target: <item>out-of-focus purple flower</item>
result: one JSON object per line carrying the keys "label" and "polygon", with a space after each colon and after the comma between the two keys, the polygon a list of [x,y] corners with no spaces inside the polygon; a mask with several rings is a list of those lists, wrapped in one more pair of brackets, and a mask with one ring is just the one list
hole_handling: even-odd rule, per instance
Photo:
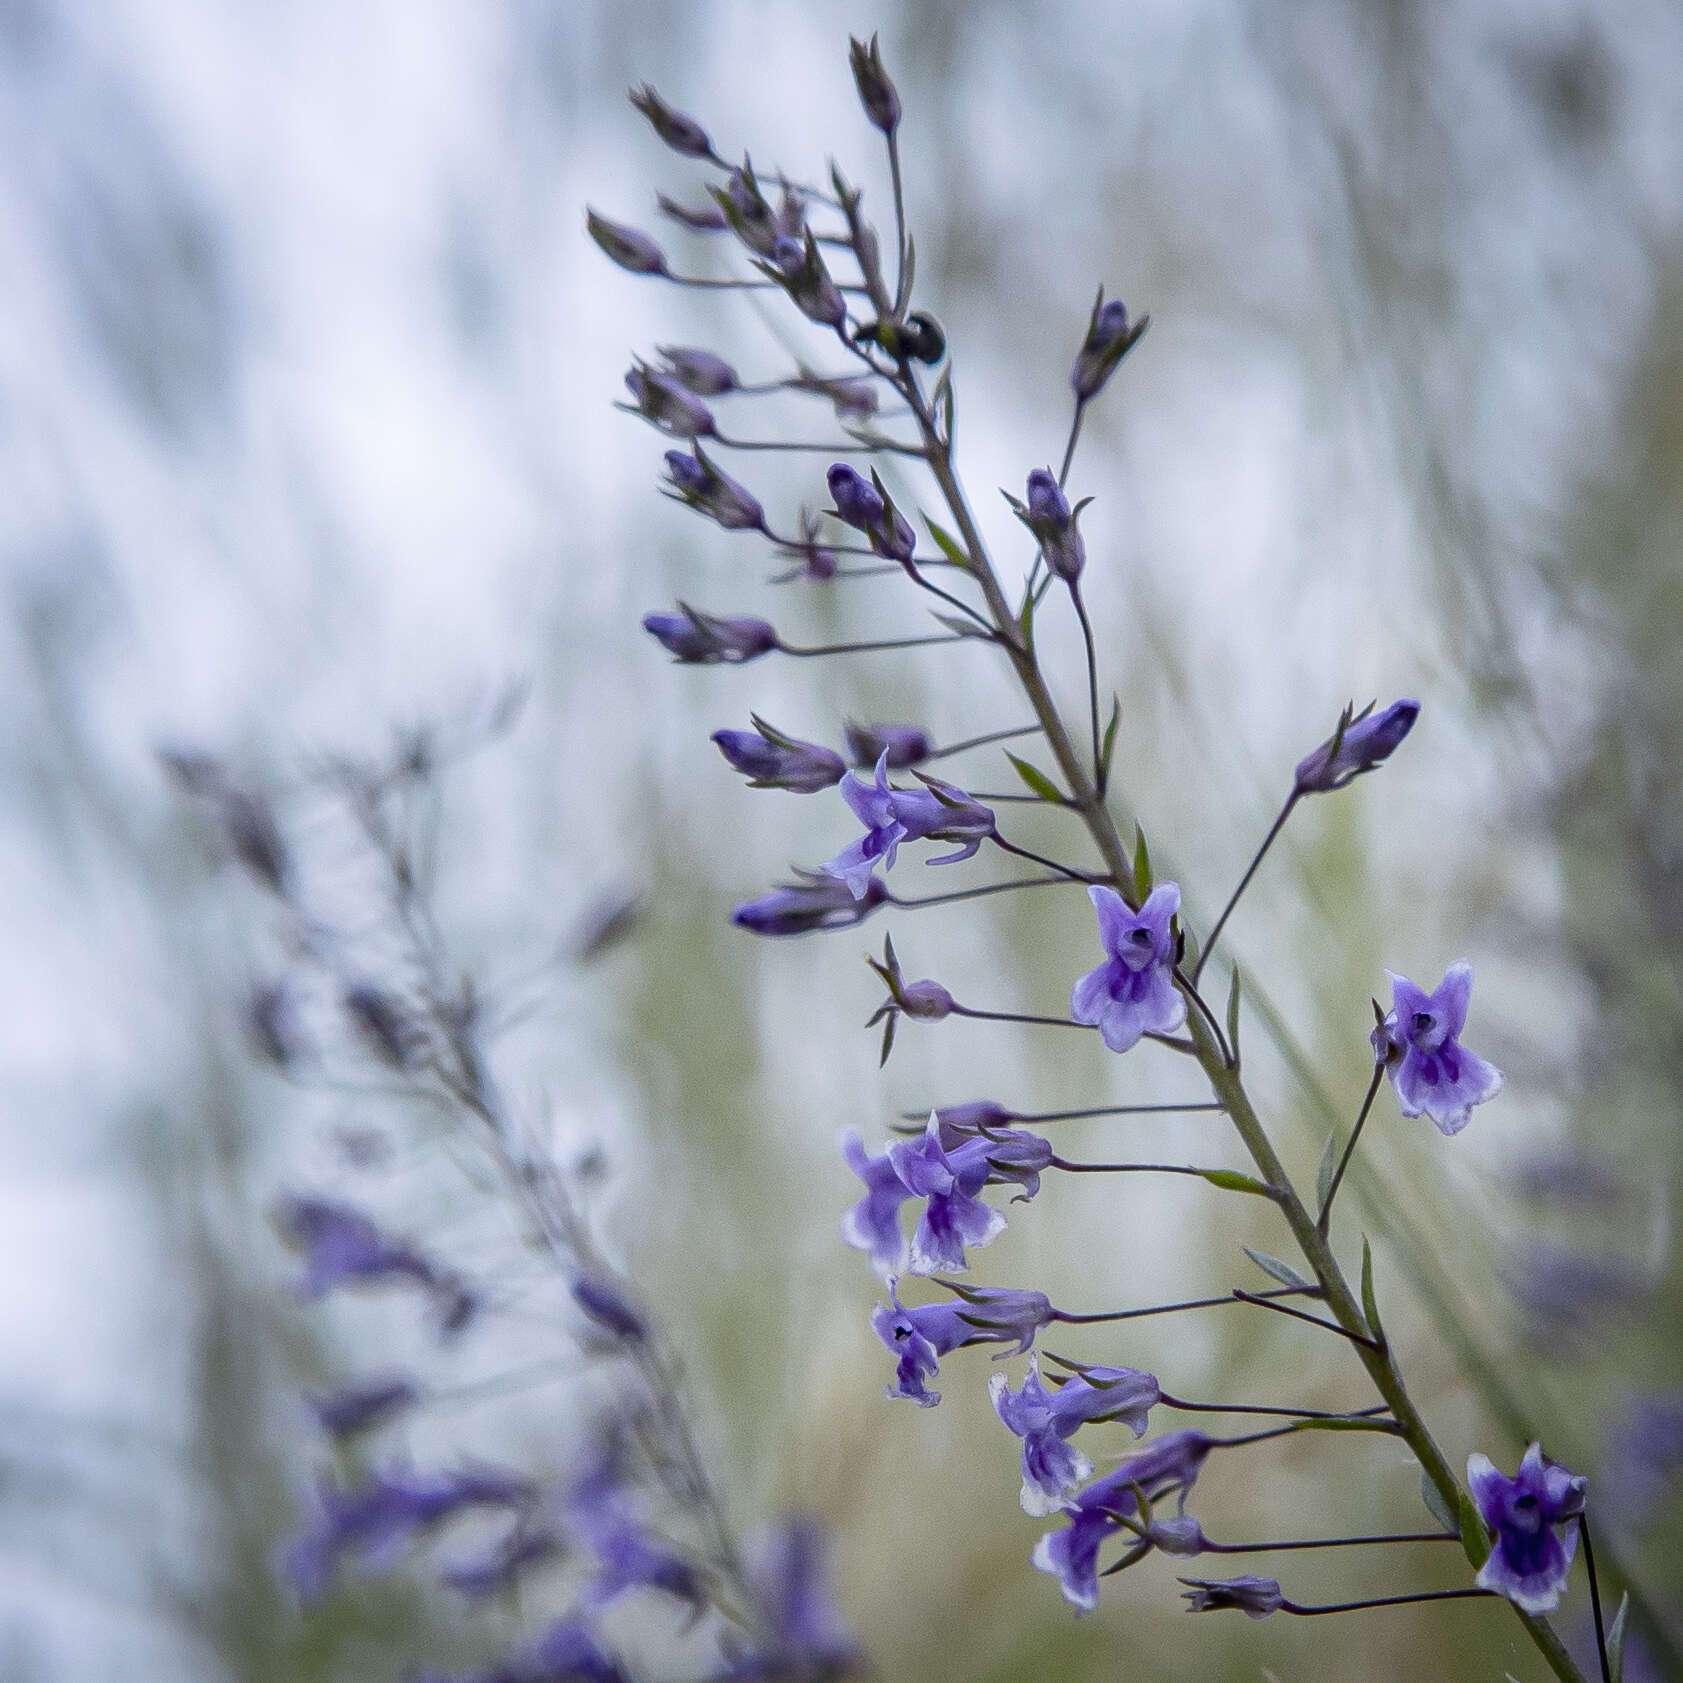
{"label": "out-of-focus purple flower", "polygon": [[657,204],[662,213],[694,232],[724,232],[729,225],[723,212],[716,206],[693,208],[684,206],[663,193],[657,195]]}
{"label": "out-of-focus purple flower", "polygon": [[1254,1619],[1264,1618],[1280,1609],[1285,1600],[1276,1580],[1250,1575],[1226,1580],[1203,1580],[1184,1578],[1179,1580],[1186,1588],[1184,1598],[1188,1603],[1187,1611],[1241,1610]]}
{"label": "out-of-focus purple flower", "polygon": [[311,1398],[310,1405],[322,1429],[337,1438],[348,1438],[384,1422],[417,1400],[420,1391],[408,1378],[394,1377],[345,1388]]}
{"label": "out-of-focus purple flower", "polygon": [[1470,1122],[1472,1108],[1496,1096],[1503,1086],[1503,1072],[1460,1046],[1458,1037],[1466,1021],[1473,979],[1471,964],[1463,958],[1451,965],[1438,989],[1429,995],[1407,979],[1390,972],[1394,1006],[1374,1038],[1388,1037],[1396,1055],[1387,1056],[1387,1068],[1403,1116],[1426,1115],[1446,1137],[1456,1134]]}
{"label": "out-of-focus purple flower", "polygon": [[1187,1005],[1171,979],[1176,956],[1172,920],[1181,903],[1177,884],[1163,883],[1154,888],[1138,912],[1132,912],[1117,891],[1097,884],[1089,889],[1107,959],[1075,984],[1069,1000],[1072,1020],[1098,1027],[1106,1046],[1117,1053],[1129,1050],[1147,1033],[1172,1033],[1184,1023]]}
{"label": "out-of-focus purple flower", "polygon": [[819,541],[821,530],[820,522],[804,507],[799,516],[801,536],[795,539],[781,539],[777,554],[800,559],[800,566],[796,570],[780,576],[777,582],[786,582],[791,578],[802,577],[814,582],[827,582],[835,577],[838,569],[838,559],[833,549]]}
{"label": "out-of-focus purple flower", "polygon": [[863,897],[878,862],[892,869],[900,842],[910,839],[956,840],[962,843],[956,852],[927,861],[931,865],[953,863],[969,858],[994,831],[994,814],[955,786],[930,779],[926,788],[915,790],[896,789],[888,784],[886,753],[878,761],[872,785],[850,775],[841,783],[842,796],[866,829],[865,835],[820,868],[847,883],[854,895]]}
{"label": "out-of-focus purple flower", "polygon": [[635,400],[633,412],[640,414],[660,430],[673,436],[691,440],[715,435],[716,425],[711,409],[673,376],[638,362],[625,374],[624,383]]}
{"label": "out-of-focus purple flower", "polygon": [[796,1520],[784,1524],[767,1539],[748,1573],[761,1615],[759,1645],[731,1656],[723,1677],[731,1683],[820,1683],[821,1679],[838,1678],[854,1668],[860,1658],[852,1637],[827,1594],[826,1536],[816,1521]]}
{"label": "out-of-focus purple flower", "polygon": [[592,210],[587,210],[588,233],[613,263],[635,274],[664,275],[668,273],[665,256],[656,242],[635,228],[614,222]]}
{"label": "out-of-focus purple flower", "polygon": [[732,914],[732,922],[764,936],[787,936],[854,926],[887,901],[889,892],[879,879],[870,879],[863,896],[856,896],[848,883],[822,872],[810,874],[803,882],[782,885],[766,895],[738,906]]}
{"label": "out-of-focus purple flower", "polygon": [[634,107],[646,117],[661,140],[674,151],[691,158],[706,159],[713,157],[711,142],[704,129],[692,118],[668,105],[651,85],[645,83],[641,90],[630,90],[629,97]]}
{"label": "out-of-focus purple flower", "polygon": [[949,1146],[957,1142],[956,1138],[949,1140],[948,1134],[961,1137],[994,1132],[1008,1126],[1017,1115],[992,1100],[978,1100],[938,1108],[932,1113],[943,1131],[942,1138]]}
{"label": "out-of-focus purple flower", "polygon": [[599,1644],[591,1628],[575,1613],[555,1622],[529,1651],[497,1662],[485,1670],[451,1676],[435,1673],[405,1673],[405,1683],[628,1683],[625,1673]]}
{"label": "out-of-focus purple flower", "polygon": [[383,1062],[393,1069],[407,1071],[414,1067],[424,1046],[424,1032],[399,1002],[388,993],[370,982],[357,982],[348,987],[342,997],[343,1008],[364,1044]]}
{"label": "out-of-focus purple flower", "polygon": [[724,187],[709,187],[708,191],[723,214],[730,228],[750,250],[762,257],[770,257],[776,242],[786,231],[760,189],[750,163],[746,159],[742,166],[733,168]]}
{"label": "out-of-focus purple flower", "polygon": [[970,1141],[950,1155],[942,1149],[938,1124],[932,1116],[925,1134],[914,1141],[901,1140],[890,1146],[887,1157],[910,1194],[927,1201],[910,1243],[911,1272],[926,1275],[941,1271],[958,1272],[968,1268],[965,1246],[985,1247],[1006,1227],[1005,1215],[981,1202],[977,1195],[989,1181],[988,1141]]}
{"label": "out-of-focus purple flower", "polygon": [[1295,790],[1299,795],[1340,789],[1359,775],[1376,768],[1398,747],[1414,725],[1420,711],[1420,702],[1405,697],[1377,713],[1369,711],[1353,719],[1348,709],[1335,734],[1300,762],[1296,770]]}
{"label": "out-of-focus purple flower", "polygon": [[833,512],[843,523],[861,532],[866,538],[873,552],[885,558],[905,564],[911,561],[915,552],[916,538],[912,527],[891,503],[873,472],[873,481],[867,481],[847,463],[836,462],[827,471],[827,483],[835,505]]}
{"label": "out-of-focus purple flower", "polygon": [[348,1282],[406,1279],[431,1288],[436,1278],[433,1267],[405,1242],[387,1240],[371,1217],[349,1205],[310,1195],[295,1195],[282,1200],[275,1218],[285,1241],[304,1252],[305,1274],[298,1287],[301,1296],[313,1300]]}
{"label": "out-of-focus purple flower", "polygon": [[717,616],[706,614],[680,603],[678,613],[649,613],[641,620],[644,629],[670,651],[681,664],[744,663],[778,647],[777,632],[767,621],[751,616]]}
{"label": "out-of-focus purple flower", "polygon": [[711,737],[729,763],[750,778],[752,787],[785,789],[792,792],[815,793],[834,786],[846,774],[846,766],[840,755],[823,746],[790,737],[756,715],[750,715],[755,731],[718,730]]}
{"label": "out-of-focus purple flower", "polygon": [[1079,403],[1086,404],[1102,389],[1123,357],[1145,332],[1150,318],[1144,317],[1132,325],[1125,304],[1119,299],[1105,300],[1101,286],[1094,305],[1086,337],[1071,370],[1070,383]]}
{"label": "out-of-focus purple flower", "polygon": [[590,1593],[595,1605],[603,1605],[631,1589],[646,1588],[658,1590],[699,1607],[706,1599],[700,1578],[692,1565],[680,1556],[655,1542],[635,1523],[624,1520],[598,1529],[590,1539],[599,1559],[599,1570]]}
{"label": "out-of-focus purple flower", "polygon": [[852,762],[856,767],[874,767],[879,759],[885,759],[887,767],[892,770],[906,769],[929,757],[932,750],[931,740],[925,731],[913,725],[888,723],[860,724],[848,720],[843,729]]}
{"label": "out-of-focus purple flower", "polygon": [[572,1281],[570,1291],[574,1301],[595,1325],[615,1338],[629,1343],[643,1340],[647,1335],[647,1326],[642,1316],[628,1300],[617,1283],[601,1273],[580,1274]]}
{"label": "out-of-focus purple flower", "polygon": [[1584,1512],[1588,1480],[1544,1456],[1538,1442],[1529,1446],[1513,1479],[1506,1477],[1481,1453],[1472,1454],[1468,1463],[1468,1486],[1484,1521],[1497,1533],[1492,1553],[1476,1579],[1478,1586],[1507,1597],[1523,1611],[1535,1615],[1554,1611],[1564,1590],[1577,1545],[1578,1527],[1568,1523]]}
{"label": "out-of-focus purple flower", "polygon": [[1605,1475],[1600,1480],[1602,1506],[1631,1527],[1643,1525],[1653,1516],[1668,1488],[1683,1467],[1683,1392],[1632,1397],[1608,1434]]}
{"label": "out-of-focus purple flower", "polygon": [[848,1130],[842,1138],[842,1152],[847,1164],[864,1183],[866,1195],[843,1217],[842,1236],[848,1245],[868,1253],[873,1267],[885,1281],[905,1271],[909,1248],[899,1223],[899,1210],[911,1193],[896,1171],[888,1153],[873,1156],[867,1152],[858,1130]]}
{"label": "out-of-focus purple flower", "polygon": [[790,387],[827,398],[833,405],[839,419],[865,421],[877,411],[879,401],[876,387],[871,378],[824,376],[802,366],[797,375],[787,383]]}
{"label": "out-of-focus purple flower", "polygon": [[1555,1243],[1534,1241],[1517,1247],[1498,1264],[1501,1278],[1521,1310],[1528,1342],[1558,1360],[1580,1355],[1580,1346],[1598,1334],[1610,1333],[1620,1316],[1626,1317],[1653,1297],[1653,1283],[1629,1263],[1616,1257],[1594,1257]]}
{"label": "out-of-focus purple flower", "polygon": [[993,1375],[989,1390],[999,1419],[1012,1433],[1023,1439],[1021,1503],[1025,1511],[1040,1518],[1061,1508],[1066,1492],[1092,1472],[1091,1460],[1067,1441],[1082,1424],[1121,1419],[1139,1438],[1147,1428],[1149,1413],[1160,1397],[1156,1379],[1143,1371],[1121,1368],[1094,1367],[1049,1392],[1041,1380],[1037,1359],[1032,1361],[1020,1392],[1012,1392],[1004,1374]]}
{"label": "out-of-focus purple flower", "polygon": [[655,348],[667,365],[667,371],[692,393],[702,397],[722,395],[736,390],[741,382],[733,366],[714,353],[698,347],[660,345]]}
{"label": "out-of-focus purple flower", "polygon": [[488,1552],[446,1567],[440,1574],[440,1582],[471,1600],[484,1600],[511,1589],[526,1569],[558,1558],[565,1552],[561,1537],[544,1527],[518,1524]]}
{"label": "out-of-focus purple flower", "polygon": [[755,265],[767,278],[778,282],[806,317],[823,325],[838,328],[846,321],[846,305],[842,294],[827,270],[812,232],[803,228],[801,238],[781,233],[774,241],[767,261]]}
{"label": "out-of-focus purple flower", "polygon": [[257,1053],[280,1070],[290,1070],[306,1057],[309,1049],[298,1023],[293,994],[284,979],[254,984],[246,995],[244,1017],[248,1037]]}
{"label": "out-of-focus purple flower", "polygon": [[1069,583],[1077,581],[1085,565],[1085,549],[1078,525],[1081,507],[1072,510],[1054,475],[1048,469],[1035,469],[1028,475],[1026,504],[1007,493],[1007,499],[1016,515],[1034,534],[1040,546],[1042,557],[1053,574]]}
{"label": "out-of-focus purple flower", "polygon": [[764,512],[761,504],[745,487],[723,472],[707,457],[697,442],[689,453],[675,450],[667,452],[665,458],[668,475],[666,494],[714,520],[725,530],[764,530]]}
{"label": "out-of-focus purple flower", "polygon": [[896,90],[884,67],[878,37],[874,33],[869,44],[850,38],[850,62],[860,99],[869,121],[886,135],[893,135],[901,118],[901,104]]}
{"label": "out-of-focus purple flower", "polygon": [[897,1358],[896,1382],[884,1390],[888,1398],[904,1397],[928,1408],[939,1403],[940,1393],[928,1391],[923,1382],[937,1374],[939,1357],[972,1344],[984,1342],[1016,1343],[1019,1354],[1028,1351],[1038,1330],[1053,1318],[1054,1310],[1044,1293],[1008,1288],[965,1288],[956,1302],[904,1307],[891,1283],[892,1308],[878,1304],[872,1316],[872,1328],[886,1348]]}

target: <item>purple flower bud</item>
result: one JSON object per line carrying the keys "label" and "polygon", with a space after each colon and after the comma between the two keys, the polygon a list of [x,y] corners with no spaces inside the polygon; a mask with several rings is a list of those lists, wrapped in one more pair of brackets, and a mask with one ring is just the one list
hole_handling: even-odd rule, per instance
{"label": "purple flower bud", "polygon": [[677,614],[651,613],[643,616],[642,627],[665,646],[681,664],[743,663],[778,647],[777,632],[766,621],[750,616],[711,616],[681,604]]}
{"label": "purple flower bud", "polygon": [[1184,1596],[1190,1613],[1217,1610],[1241,1610],[1254,1619],[1261,1619],[1279,1610],[1285,1602],[1277,1580],[1248,1575],[1232,1579],[1216,1581],[1185,1578],[1178,1580],[1187,1587]]}
{"label": "purple flower bud", "polygon": [[1337,732],[1296,766],[1295,792],[1300,795],[1341,789],[1355,777],[1378,766],[1398,747],[1414,725],[1420,710],[1419,701],[1402,698],[1379,713],[1368,711],[1352,720],[1348,708]]}
{"label": "purple flower bud", "polygon": [[847,882],[820,872],[799,883],[783,885],[766,895],[736,907],[731,922],[765,936],[785,936],[850,927],[861,922],[888,900],[888,891],[880,879],[872,878],[862,896],[855,896]]}
{"label": "purple flower bud", "polygon": [[1142,336],[1149,322],[1148,317],[1131,326],[1126,307],[1120,299],[1105,301],[1101,285],[1092,313],[1086,338],[1072,367],[1070,382],[1079,403],[1087,403],[1101,390],[1123,357]]}
{"label": "purple flower bud", "polygon": [[885,723],[859,724],[849,721],[843,728],[853,765],[860,767],[872,766],[885,757],[890,770],[907,769],[930,756],[932,745],[927,733],[914,725]]}
{"label": "purple flower bud", "polygon": [[667,494],[713,519],[726,530],[763,530],[764,512],[761,504],[746,488],[716,467],[696,443],[690,453],[675,450],[667,452],[665,458],[669,479]]}
{"label": "purple flower bud", "polygon": [[666,260],[659,246],[646,235],[631,227],[613,222],[592,210],[587,210],[587,227],[590,235],[611,261],[630,272],[640,274],[663,275],[668,273]]}
{"label": "purple flower bud", "polygon": [[897,1172],[889,1154],[869,1155],[857,1130],[849,1130],[842,1138],[842,1153],[850,1168],[864,1183],[865,1195],[842,1219],[842,1237],[849,1246],[867,1252],[876,1271],[885,1280],[893,1279],[906,1268],[908,1245],[898,1223],[900,1207],[913,1194]]}
{"label": "purple flower bud", "polygon": [[658,194],[657,204],[662,213],[694,232],[723,232],[729,225],[723,211],[714,206],[696,209],[681,205],[664,194]]}
{"label": "purple flower bud", "polygon": [[437,1277],[432,1266],[406,1242],[387,1240],[370,1216],[348,1205],[312,1195],[294,1195],[282,1201],[274,1216],[284,1241],[304,1253],[305,1275],[298,1288],[301,1296],[314,1300],[348,1282],[403,1279],[431,1288]]}
{"label": "purple flower bud", "polygon": [[896,1002],[904,1014],[917,1020],[932,1021],[942,1020],[951,1013],[954,1003],[952,996],[943,986],[933,980],[925,979],[902,985]]}
{"label": "purple flower bud", "polygon": [[698,396],[711,396],[727,394],[737,389],[740,383],[736,372],[729,363],[712,353],[696,347],[656,346],[657,352],[667,362],[670,373],[687,389]]}
{"label": "purple flower bud", "polygon": [[807,230],[803,241],[784,235],[777,236],[772,245],[769,263],[757,265],[767,276],[783,285],[790,297],[809,319],[831,327],[840,327],[846,318],[845,300],[829,274],[813,235]]}
{"label": "purple flower bud", "polygon": [[645,83],[641,90],[632,90],[629,94],[630,101],[649,121],[660,139],[674,151],[691,158],[706,159],[713,157],[711,142],[702,127],[691,118],[666,104],[651,85]]}
{"label": "purple flower bud", "polygon": [[1035,469],[1028,476],[1026,504],[1006,494],[1016,516],[1035,534],[1047,565],[1054,575],[1071,584],[1078,580],[1085,563],[1085,548],[1077,524],[1080,509],[1073,512],[1055,478],[1048,469]]}
{"label": "purple flower bud", "polygon": [[825,397],[831,401],[839,419],[864,420],[876,413],[879,403],[877,388],[870,377],[841,378],[820,376],[803,367],[795,379],[787,383],[796,389]]}
{"label": "purple flower bud", "polygon": [[901,120],[901,105],[897,92],[884,67],[878,38],[874,33],[869,44],[850,38],[850,63],[862,105],[870,122],[886,135],[893,134]]}
{"label": "purple flower bud", "polygon": [[635,399],[635,410],[664,432],[687,439],[712,436],[716,430],[713,416],[707,406],[672,376],[638,363],[625,376],[625,384]]}
{"label": "purple flower bud", "polygon": [[787,236],[779,236],[774,242],[771,254],[771,261],[788,279],[796,279],[800,274],[804,261],[804,249],[800,240]]}
{"label": "purple flower bud", "polygon": [[1004,1128],[1015,1119],[1015,1114],[992,1100],[978,1100],[940,1108],[933,1113],[942,1130],[949,1130],[958,1135],[971,1136]]}
{"label": "purple flower bud", "polygon": [[711,738],[731,765],[748,776],[753,787],[786,789],[793,792],[812,793],[834,786],[847,770],[840,756],[828,748],[790,738],[756,716],[751,716],[755,731],[717,730]]}
{"label": "purple flower bud", "polygon": [[404,1377],[364,1383],[312,1398],[310,1405],[322,1429],[337,1438],[348,1438],[382,1423],[414,1402],[419,1394],[413,1382]]}
{"label": "purple flower bud", "polygon": [[733,169],[724,188],[708,188],[729,226],[750,250],[762,257],[770,257],[776,241],[785,234],[776,215],[760,190],[749,162],[745,160],[743,166]]}
{"label": "purple flower bud", "polygon": [[627,1300],[615,1282],[601,1274],[582,1274],[573,1280],[570,1289],[574,1301],[596,1326],[615,1337],[628,1343],[639,1342],[647,1337],[647,1328],[642,1316]]}
{"label": "purple flower bud", "polygon": [[827,481],[835,506],[834,513],[843,523],[863,532],[875,554],[906,564],[911,561],[915,550],[915,534],[910,525],[889,502],[878,483],[867,482],[849,464],[837,462],[828,470]]}

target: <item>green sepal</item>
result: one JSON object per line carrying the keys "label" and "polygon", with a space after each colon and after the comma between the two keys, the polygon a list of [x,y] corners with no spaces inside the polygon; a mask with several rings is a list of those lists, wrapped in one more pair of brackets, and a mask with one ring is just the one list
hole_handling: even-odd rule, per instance
{"label": "green sepal", "polygon": [[1042,800],[1059,805],[1068,805],[1067,801],[1047,775],[1031,764],[1007,750],[1006,756],[1025,785]]}
{"label": "green sepal", "polygon": [[1113,694],[1113,705],[1111,715],[1103,736],[1100,759],[1099,782],[1101,789],[1108,785],[1111,766],[1121,715],[1120,698]]}
{"label": "green sepal", "polygon": [[1230,988],[1226,1011],[1227,1036],[1235,1070],[1240,1067],[1239,1024],[1240,1019],[1241,985],[1240,972],[1236,964],[1231,973]]}
{"label": "green sepal", "polygon": [[897,292],[894,315],[898,318],[903,316],[911,297],[916,267],[915,240],[908,234],[906,241],[906,261]]}
{"label": "green sepal", "polygon": [[1320,1159],[1316,1179],[1317,1209],[1324,1210],[1336,1168],[1340,1145],[1336,1128],[1329,1136]]}
{"label": "green sepal", "polygon": [[892,1051],[900,1012],[891,1010],[887,1014],[884,1022],[883,1035],[879,1056],[879,1068],[885,1066]]}
{"label": "green sepal", "polygon": [[1370,1335],[1376,1343],[1383,1345],[1385,1341],[1383,1331],[1378,1314],[1374,1290],[1371,1248],[1364,1234],[1361,1285],[1362,1304]]}
{"label": "green sepal", "polygon": [[1607,1633],[1606,1648],[1610,1683],[1622,1683],[1623,1655],[1630,1598],[1627,1590],[1623,1595],[1617,1612]]}
{"label": "green sepal", "polygon": [[956,566],[966,571],[970,570],[969,559],[952,534],[930,516],[920,510],[920,516],[943,555]]}
{"label": "green sepal", "polygon": [[1241,1246],[1245,1253],[1259,1268],[1283,1285],[1294,1288],[1313,1289],[1313,1284],[1289,1264],[1280,1259],[1247,1246]]}
{"label": "green sepal", "polygon": [[1198,1171],[1199,1175],[1209,1183],[1219,1188],[1273,1199],[1275,1195],[1272,1189],[1260,1180],[1236,1171],[1213,1169]]}
{"label": "green sepal", "polygon": [[1462,1490],[1459,1495],[1460,1515],[1460,1537],[1467,1560],[1474,1567],[1480,1569],[1487,1563],[1491,1550],[1491,1541],[1483,1520],[1469,1494]]}
{"label": "green sepal", "polygon": [[1439,1489],[1423,1469],[1421,1475],[1421,1494],[1425,1506],[1442,1527],[1446,1534],[1455,1535],[1459,1529],[1455,1516]]}
{"label": "green sepal", "polygon": [[1153,881],[1149,852],[1143,828],[1136,824],[1136,841],[1134,853],[1134,877],[1136,890],[1142,901],[1151,892]]}

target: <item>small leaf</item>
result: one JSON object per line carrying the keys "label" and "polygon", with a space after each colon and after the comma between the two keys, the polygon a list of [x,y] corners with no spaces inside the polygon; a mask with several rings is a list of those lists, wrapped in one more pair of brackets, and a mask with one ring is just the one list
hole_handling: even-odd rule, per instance
{"label": "small leaf", "polygon": [[1240,1172],[1224,1170],[1199,1170],[1199,1176],[1218,1188],[1271,1198],[1275,1197],[1272,1189],[1263,1182]]}
{"label": "small leaf", "polygon": [[952,534],[930,516],[920,511],[921,518],[943,555],[956,566],[964,570],[969,571],[969,558]]}
{"label": "small leaf", "polygon": [[1453,1513],[1436,1485],[1423,1469],[1421,1475],[1421,1493],[1425,1505],[1447,1534],[1455,1534],[1458,1530],[1458,1525]]}
{"label": "small leaf", "polygon": [[1476,1568],[1482,1568],[1488,1559],[1490,1552],[1490,1540],[1481,1516],[1469,1495],[1463,1491],[1460,1495],[1460,1535],[1467,1561]]}
{"label": "small leaf", "polygon": [[1232,970],[1229,996],[1226,1011],[1226,1019],[1228,1040],[1236,1071],[1240,1064],[1239,1031],[1241,992],[1240,972],[1236,964]]}
{"label": "small leaf", "polygon": [[944,627],[962,638],[991,640],[993,634],[973,621],[953,615],[938,613],[931,614],[933,618]]}
{"label": "small leaf", "polygon": [[1336,1129],[1329,1137],[1322,1153],[1316,1177],[1317,1208],[1324,1210],[1338,1159],[1340,1143]]}
{"label": "small leaf", "polygon": [[1377,1343],[1384,1344],[1384,1336],[1378,1314],[1374,1292],[1372,1259],[1370,1246],[1364,1234],[1361,1286],[1362,1304],[1370,1335]]}
{"label": "small leaf", "polygon": [[1136,825],[1136,840],[1134,862],[1134,874],[1136,890],[1142,899],[1150,893],[1152,886],[1152,874],[1148,847],[1142,827]]}
{"label": "small leaf", "polygon": [[1289,1264],[1268,1254],[1243,1246],[1246,1255],[1261,1269],[1283,1285],[1295,1288],[1312,1288],[1312,1283]]}
{"label": "small leaf", "polygon": [[897,318],[903,314],[911,296],[915,274],[916,262],[915,243],[909,234],[906,243],[906,262],[897,291],[894,314]]}
{"label": "small leaf", "polygon": [[1032,594],[1026,597],[1018,618],[1018,626],[1023,645],[1032,651],[1034,646],[1034,615],[1039,603],[1040,598],[1038,594]]}
{"label": "small leaf", "polygon": [[1120,699],[1113,694],[1113,703],[1112,712],[1103,737],[1100,759],[1101,770],[1099,779],[1101,787],[1108,783],[1113,754],[1121,716]]}
{"label": "small leaf", "polygon": [[882,1042],[879,1057],[879,1068],[885,1066],[892,1051],[900,1012],[891,1010],[887,1014],[884,1026]]}
{"label": "small leaf", "polygon": [[1609,1675],[1612,1683],[1622,1683],[1624,1647],[1630,1596],[1627,1590],[1622,1597],[1619,1607],[1608,1632],[1606,1645]]}
{"label": "small leaf", "polygon": [[1042,800],[1059,805],[1067,804],[1065,798],[1047,776],[1036,767],[1007,750],[1006,756],[1025,785]]}

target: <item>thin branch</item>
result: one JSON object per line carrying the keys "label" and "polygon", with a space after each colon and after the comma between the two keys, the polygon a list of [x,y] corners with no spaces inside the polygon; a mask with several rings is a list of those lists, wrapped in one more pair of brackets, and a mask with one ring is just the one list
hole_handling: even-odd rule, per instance
{"label": "thin branch", "polygon": [[1382,1061],[1376,1060],[1372,1077],[1355,1123],[1332,1178],[1316,1222],[1316,1231],[1324,1237],[1328,1232],[1333,1201],[1352,1159],[1360,1134],[1370,1112],[1384,1075],[1385,1065]]}
{"label": "thin branch", "polygon": [[1191,978],[1195,984],[1214,949],[1227,921],[1301,797],[1294,787],[1215,924],[1203,947]]}
{"label": "thin branch", "polygon": [[1278,1303],[1265,1301],[1269,1294],[1254,1294],[1235,1288],[1232,1295],[1238,1301],[1257,1304],[1308,1323],[1324,1330],[1329,1330],[1350,1341],[1376,1350],[1380,1348],[1375,1340],[1355,1333],[1336,1323]]}

